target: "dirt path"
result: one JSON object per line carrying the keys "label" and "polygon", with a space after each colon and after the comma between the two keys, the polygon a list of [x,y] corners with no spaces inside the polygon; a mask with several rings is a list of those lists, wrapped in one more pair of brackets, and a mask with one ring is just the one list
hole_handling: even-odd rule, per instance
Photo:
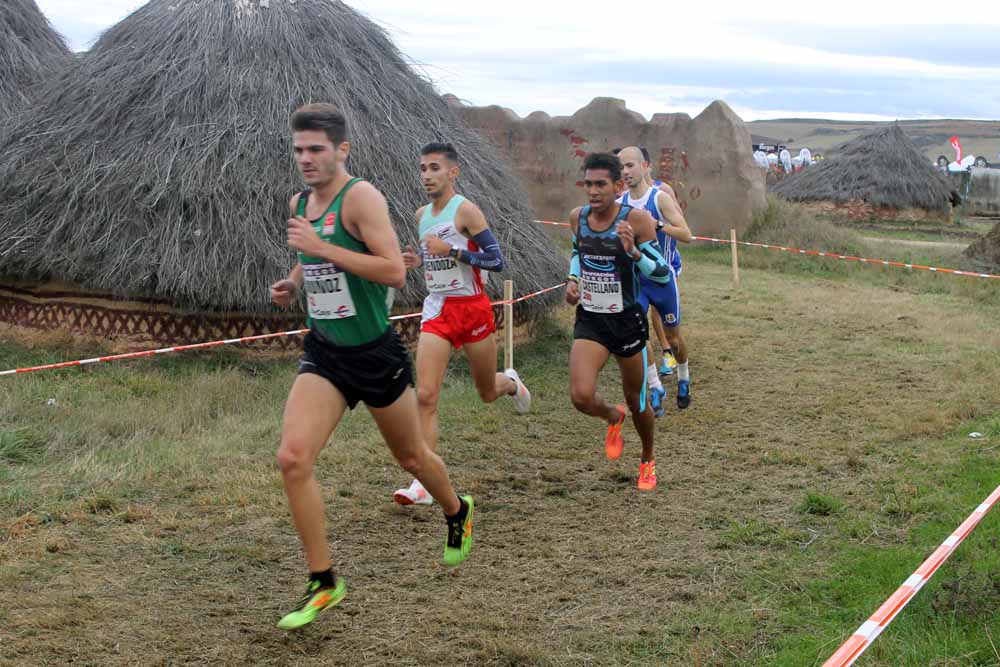
{"label": "dirt path", "polygon": [[[216,417],[195,424],[187,437],[156,440],[164,453],[144,459],[124,446],[108,458],[109,480],[99,496],[81,499],[79,508],[29,525],[10,525],[0,543],[0,665],[176,666],[431,665],[751,665],[757,648],[785,630],[779,617],[756,612],[744,589],[759,563],[812,552],[816,564],[774,585],[788,588],[825,572],[824,524],[809,524],[795,509],[809,490],[849,500],[853,508],[879,511],[878,487],[893,477],[902,448],[1000,404],[994,359],[1000,346],[1000,314],[942,294],[931,296],[747,269],[742,291],[730,291],[726,266],[694,262],[685,267],[685,324],[692,351],[693,405],[686,413],[672,409],[658,422],[660,490],[642,495],[635,488],[639,442],[629,426],[622,462],[608,462],[602,454],[603,425],[574,413],[566,394],[570,311],[559,312],[560,326],[518,353],[519,369],[534,393],[533,415],[517,418],[509,404],[481,407],[463,373],[454,372],[443,394],[441,447],[459,487],[476,495],[479,507],[476,548],[471,562],[451,572],[439,565],[443,525],[438,508],[398,509],[388,500],[392,489],[408,480],[391,462],[367,416],[353,415],[320,463],[336,565],[349,581],[345,603],[302,633],[282,634],[273,625],[298,594],[304,569],[272,460],[281,405],[253,402],[264,389],[252,375],[221,377]],[[165,387],[150,380],[144,391],[159,391],[153,401],[168,417],[198,385]],[[66,427],[96,419],[89,395],[80,395],[80,407],[65,406]],[[752,641],[731,643],[723,622],[744,618]],[[607,369],[601,387],[610,399],[619,396],[616,370]],[[82,454],[65,469],[86,478],[88,461]],[[765,527],[764,539],[739,537],[747,525]],[[13,400],[36,400],[30,382]],[[39,471],[39,484],[55,473]],[[126,427],[110,423],[109,435]]]}

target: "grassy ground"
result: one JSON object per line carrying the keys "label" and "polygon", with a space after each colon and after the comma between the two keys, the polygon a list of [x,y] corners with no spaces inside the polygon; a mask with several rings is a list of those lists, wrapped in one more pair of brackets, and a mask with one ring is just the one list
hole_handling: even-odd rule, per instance
{"label": "grassy ground", "polygon": [[[519,419],[507,403],[482,408],[460,361],[449,373],[442,399],[442,449],[460,489],[476,493],[479,510],[474,558],[453,572],[439,564],[443,525],[438,508],[396,509],[388,494],[408,479],[395,467],[363,410],[347,420],[320,462],[336,563],[350,585],[346,602],[300,634],[282,634],[273,625],[299,593],[304,569],[273,461],[282,404],[295,370],[292,360],[251,360],[227,351],[8,378],[0,385],[0,665],[664,665],[725,666],[820,665],[1000,482],[1000,302],[996,290],[945,276],[918,276],[813,259],[744,256],[743,289],[730,290],[726,251],[695,247],[686,255],[684,316],[693,353],[694,404],[684,414],[672,409],[658,424],[660,490],[640,495],[635,488],[639,442],[630,429],[622,462],[604,460],[601,425],[573,412],[566,395],[570,312],[558,311],[535,343],[517,349],[518,365],[536,397],[533,416]],[[1000,665],[1000,513],[993,512],[860,662],[867,667]],[[90,355],[92,349],[18,343],[0,340],[0,368]],[[617,371],[605,371],[601,390],[617,396]]]}

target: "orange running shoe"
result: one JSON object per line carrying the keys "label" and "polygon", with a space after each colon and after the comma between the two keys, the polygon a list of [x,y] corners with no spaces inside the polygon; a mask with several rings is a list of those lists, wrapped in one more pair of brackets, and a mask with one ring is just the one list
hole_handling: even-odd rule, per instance
{"label": "orange running shoe", "polygon": [[624,405],[620,404],[615,407],[621,414],[620,419],[615,423],[608,426],[605,443],[605,449],[608,459],[613,460],[619,459],[623,451],[623,438],[621,432],[626,414],[626,409]]}
{"label": "orange running shoe", "polygon": [[639,472],[638,485],[638,490],[654,490],[657,485],[656,466],[655,461],[651,461],[644,463],[640,463],[640,468]]}

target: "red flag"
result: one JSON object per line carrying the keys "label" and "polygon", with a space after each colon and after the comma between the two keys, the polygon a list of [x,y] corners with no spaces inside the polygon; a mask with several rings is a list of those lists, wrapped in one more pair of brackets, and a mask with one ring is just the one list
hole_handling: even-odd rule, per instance
{"label": "red flag", "polygon": [[963,156],[962,153],[962,147],[959,138],[956,136],[952,136],[949,141],[952,147],[956,150],[957,156],[955,162],[961,162]]}

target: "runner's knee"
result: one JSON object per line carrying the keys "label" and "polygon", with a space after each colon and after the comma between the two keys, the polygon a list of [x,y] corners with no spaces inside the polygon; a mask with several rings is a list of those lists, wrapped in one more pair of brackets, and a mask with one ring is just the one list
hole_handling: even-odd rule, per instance
{"label": "runner's knee", "polygon": [[594,392],[592,388],[586,387],[577,387],[571,387],[571,400],[575,408],[580,412],[589,413],[594,403]]}
{"label": "runner's knee", "polygon": [[294,438],[284,438],[277,454],[277,462],[283,477],[291,481],[297,481],[308,478],[312,474],[314,465],[314,459],[305,443]]}
{"label": "runner's knee", "polygon": [[480,385],[477,385],[477,389],[480,399],[485,403],[492,403],[498,398],[499,394],[497,393],[495,381],[491,381],[489,385],[484,384]]}
{"label": "runner's knee", "polygon": [[636,391],[634,392],[626,392],[625,396],[627,405],[628,405],[630,411],[634,414],[638,414],[643,410],[640,410],[641,392]]}
{"label": "runner's knee", "polygon": [[417,398],[419,406],[422,410],[432,410],[436,409],[437,404],[440,392],[440,387],[434,386],[422,386],[418,385],[417,392]]}
{"label": "runner's knee", "polygon": [[396,456],[397,461],[400,466],[414,477],[419,478],[420,474],[426,469],[425,460],[426,457],[415,451],[411,452],[407,452],[401,453]]}

